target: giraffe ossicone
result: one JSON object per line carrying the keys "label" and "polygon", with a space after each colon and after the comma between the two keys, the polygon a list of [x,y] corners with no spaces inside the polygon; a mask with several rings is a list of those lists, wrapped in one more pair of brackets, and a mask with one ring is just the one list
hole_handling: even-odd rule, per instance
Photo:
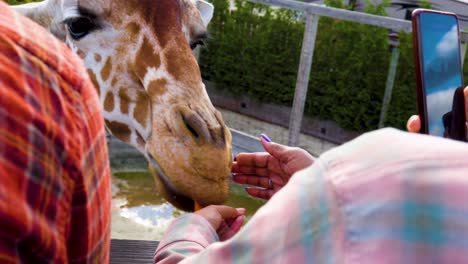
{"label": "giraffe ossicone", "polygon": [[193,211],[195,200],[199,205],[219,204],[224,202],[228,194],[230,169],[232,161],[231,136],[220,114],[213,106],[206,92],[192,48],[203,42],[207,35],[206,27],[213,14],[213,6],[202,0],[46,0],[42,2],[13,6],[17,11],[27,16],[47,29],[64,42],[82,58],[91,80],[97,88],[107,129],[116,137],[134,146],[145,155],[153,172],[157,188],[168,201],[184,210]]}

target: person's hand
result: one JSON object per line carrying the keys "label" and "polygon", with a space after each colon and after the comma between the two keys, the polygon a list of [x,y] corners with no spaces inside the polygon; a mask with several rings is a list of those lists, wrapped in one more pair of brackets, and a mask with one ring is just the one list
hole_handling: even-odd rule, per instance
{"label": "person's hand", "polygon": [[236,183],[252,185],[256,187],[245,188],[250,195],[258,198],[269,199],[286,184],[292,175],[298,171],[310,166],[314,161],[314,157],[303,149],[295,147],[290,147],[271,142],[268,137],[262,134],[261,144],[267,152],[249,153],[242,153],[237,155],[232,167],[233,179]]}
{"label": "person's hand", "polygon": [[216,231],[221,241],[227,240],[236,234],[240,229],[245,219],[245,208],[233,208],[228,206],[220,205],[210,205],[199,210],[193,213],[199,215],[206,219]]}
{"label": "person's hand", "polygon": [[[419,116],[418,115],[414,115],[410,117],[407,122],[407,130],[410,132],[412,132],[416,133],[420,131],[421,127],[421,121]],[[465,106],[465,111],[467,119],[468,119],[468,86],[464,88]]]}

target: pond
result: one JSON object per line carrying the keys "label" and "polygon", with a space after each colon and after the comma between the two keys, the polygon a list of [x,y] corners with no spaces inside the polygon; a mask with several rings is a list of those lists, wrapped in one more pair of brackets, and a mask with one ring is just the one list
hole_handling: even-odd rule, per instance
{"label": "pond", "polygon": [[[159,240],[163,237],[164,232],[174,218],[184,213],[184,212],[177,209],[163,199],[156,191],[152,176],[148,171],[129,171],[125,172],[114,172],[112,178],[112,218],[111,237],[119,239],[155,240]],[[265,201],[249,197],[246,193],[243,186],[232,182],[230,189],[230,195],[226,203],[229,206],[246,208],[247,221],[259,207],[263,205]]]}

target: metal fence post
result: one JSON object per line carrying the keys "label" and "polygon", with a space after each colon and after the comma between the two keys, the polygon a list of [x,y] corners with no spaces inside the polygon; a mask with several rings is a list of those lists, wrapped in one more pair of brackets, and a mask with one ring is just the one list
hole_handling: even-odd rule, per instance
{"label": "metal fence post", "polygon": [[299,142],[299,138],[304,111],[305,102],[307,93],[309,79],[317,31],[319,16],[315,15],[310,12],[306,12],[306,20],[300,60],[293,104],[290,115],[289,127],[288,144],[291,146],[297,146]]}
{"label": "metal fence post", "polygon": [[399,56],[400,52],[397,38],[397,33],[390,33],[390,41],[389,45],[390,45],[392,51],[389,69],[387,77],[386,85],[382,105],[379,123],[377,128],[383,128],[385,120],[388,110],[391,99],[394,83]]}

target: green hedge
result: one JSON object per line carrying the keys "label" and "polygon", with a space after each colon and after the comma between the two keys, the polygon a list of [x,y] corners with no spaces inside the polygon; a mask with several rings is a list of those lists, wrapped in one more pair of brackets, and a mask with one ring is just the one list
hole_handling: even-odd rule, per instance
{"label": "green hedge", "polygon": [[[234,95],[246,95],[259,101],[291,106],[293,100],[304,27],[300,14],[286,9],[276,9],[263,5],[240,1],[235,1],[236,9],[229,11],[228,0],[212,0],[215,7],[215,13],[210,27],[211,37],[200,57],[200,64],[204,78],[215,83],[217,88]],[[323,17],[320,17],[310,78],[309,89],[306,101],[305,114],[336,122],[343,128],[361,132],[377,129],[391,54],[388,42],[388,29]],[[385,125],[404,129],[408,117],[416,112],[416,101],[411,34],[399,33],[400,55],[392,99]],[[375,14],[384,15],[388,2],[384,2],[380,5],[369,5],[366,12]],[[349,8],[342,5],[340,0],[327,1],[327,5],[342,8]],[[468,67],[465,67],[465,79],[468,79]]]}

